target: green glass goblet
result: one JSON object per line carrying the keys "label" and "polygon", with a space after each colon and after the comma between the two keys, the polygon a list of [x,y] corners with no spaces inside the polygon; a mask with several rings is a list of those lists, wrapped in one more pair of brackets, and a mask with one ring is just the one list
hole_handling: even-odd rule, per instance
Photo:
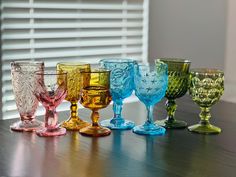
{"label": "green glass goblet", "polygon": [[198,124],[187,127],[189,131],[204,134],[216,134],[221,132],[221,128],[214,126],[210,124],[209,120],[211,116],[210,112],[211,106],[218,102],[224,91],[224,75],[223,71],[215,69],[201,68],[203,69],[195,69],[191,70],[190,75],[190,85],[189,92],[194,102],[200,106],[201,112],[199,115],[201,120]]}
{"label": "green glass goblet", "polygon": [[160,60],[168,65],[168,87],[165,96],[167,99],[166,105],[167,115],[168,113],[167,118],[163,120],[157,121],[155,123],[166,128],[172,129],[181,128],[185,128],[187,127],[187,123],[185,121],[177,120],[176,121],[175,114],[177,107],[177,105],[175,99],[179,98],[185,95],[188,90],[189,84],[189,70],[191,62],[189,60],[176,58],[161,58],[158,60]]}

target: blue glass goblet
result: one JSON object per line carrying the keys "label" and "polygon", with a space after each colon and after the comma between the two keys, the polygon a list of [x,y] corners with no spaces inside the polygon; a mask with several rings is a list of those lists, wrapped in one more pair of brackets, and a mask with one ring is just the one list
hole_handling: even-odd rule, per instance
{"label": "blue glass goblet", "polygon": [[166,129],[162,127],[155,124],[154,125],[153,116],[153,111],[154,105],[160,101],[165,95],[166,89],[167,89],[168,81],[167,65],[161,61],[157,61],[157,66],[154,70],[150,66],[144,65],[135,65],[134,69],[135,73],[134,77],[135,89],[135,93],[139,100],[145,104],[147,111],[147,119],[143,125],[139,125],[134,127],[133,130],[134,133],[144,135],[160,135],[165,134]]}
{"label": "blue glass goblet", "polygon": [[101,67],[111,71],[110,80],[110,90],[114,104],[113,103],[114,118],[102,121],[101,120],[101,125],[107,127],[111,129],[121,129],[126,130],[131,129],[135,126],[134,122],[127,120],[125,120],[122,116],[121,112],[122,112],[123,99],[127,98],[128,97],[132,94],[134,87],[134,65],[135,61],[130,59],[119,59],[113,58],[115,59],[106,59],[100,60],[100,65]]}

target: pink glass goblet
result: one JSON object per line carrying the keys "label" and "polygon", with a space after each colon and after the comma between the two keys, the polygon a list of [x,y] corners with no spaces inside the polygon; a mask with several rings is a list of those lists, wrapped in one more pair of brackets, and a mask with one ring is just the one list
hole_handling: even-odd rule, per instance
{"label": "pink glass goblet", "polygon": [[46,110],[45,117],[45,127],[41,128],[36,131],[36,134],[40,136],[54,136],[65,135],[66,133],[66,129],[61,127],[58,123],[58,116],[56,111],[56,107],[61,103],[66,96],[67,92],[67,73],[63,72],[55,71],[44,71],[43,73],[37,72],[36,71],[35,75],[37,82],[37,88],[35,91],[35,95],[37,98],[42,104]]}
{"label": "pink glass goblet", "polygon": [[34,72],[38,71],[39,73],[44,71],[44,63],[41,61],[23,60],[21,61],[17,61],[11,62],[11,71],[12,81],[13,91],[15,98],[17,109],[20,115],[20,121],[18,121],[14,123],[10,126],[11,130],[18,131],[33,131],[37,129],[43,125],[43,123],[42,122],[35,119],[35,113],[37,109],[38,105],[38,101],[34,94],[34,92],[36,88],[36,80],[34,76]]}

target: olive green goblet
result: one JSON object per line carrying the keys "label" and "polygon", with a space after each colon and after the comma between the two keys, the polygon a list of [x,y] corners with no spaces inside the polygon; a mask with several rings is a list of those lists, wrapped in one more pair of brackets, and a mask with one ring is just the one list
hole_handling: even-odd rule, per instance
{"label": "olive green goblet", "polygon": [[157,121],[155,123],[166,128],[173,129],[181,128],[185,128],[187,127],[187,123],[183,121],[179,120],[176,120],[175,116],[176,108],[177,110],[177,105],[175,99],[179,98],[185,95],[188,90],[189,84],[189,70],[191,62],[189,60],[177,58],[161,58],[158,60],[160,60],[167,64],[168,66],[168,87],[165,96],[167,99],[166,106],[167,114],[167,118],[163,120]]}
{"label": "olive green goblet", "polygon": [[188,127],[188,131],[204,134],[216,134],[221,132],[221,128],[214,126],[210,124],[209,120],[211,116],[210,112],[211,106],[218,102],[224,91],[224,75],[223,71],[215,69],[201,68],[203,69],[195,69],[191,70],[190,75],[190,85],[189,92],[191,96],[193,101],[200,106],[201,112],[199,115],[201,119],[199,123]]}

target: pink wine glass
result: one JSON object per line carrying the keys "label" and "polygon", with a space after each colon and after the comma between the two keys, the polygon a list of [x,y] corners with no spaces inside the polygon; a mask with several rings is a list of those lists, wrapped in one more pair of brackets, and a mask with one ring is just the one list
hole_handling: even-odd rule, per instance
{"label": "pink wine glass", "polygon": [[43,72],[44,68],[44,64],[42,61],[22,60],[20,61],[15,61],[11,62],[11,71],[12,83],[13,91],[15,98],[17,109],[20,115],[20,121],[15,122],[10,126],[11,130],[18,131],[33,131],[37,129],[43,125],[44,124],[40,121],[35,119],[35,115],[38,105],[38,101],[34,94],[34,90],[36,89],[36,81],[34,76],[34,72],[38,71],[39,72]]}
{"label": "pink wine glass", "polygon": [[36,131],[36,134],[40,136],[54,136],[65,135],[66,133],[66,129],[61,127],[58,123],[58,116],[56,111],[56,107],[61,103],[66,96],[67,92],[67,73],[59,71],[44,71],[43,73],[37,72],[35,72],[35,75],[37,83],[37,88],[35,91],[35,95],[45,108],[46,109],[45,118],[45,127],[41,128]]}

